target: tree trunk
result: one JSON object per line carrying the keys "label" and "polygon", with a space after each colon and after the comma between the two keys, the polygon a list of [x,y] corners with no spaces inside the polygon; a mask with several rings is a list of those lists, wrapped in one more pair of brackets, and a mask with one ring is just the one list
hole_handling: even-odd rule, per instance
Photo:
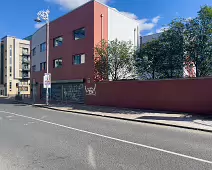
{"label": "tree trunk", "polygon": [[199,65],[198,58],[196,50],[195,51],[195,58],[196,62],[195,60],[196,73],[196,77],[199,77],[199,70],[198,72]]}
{"label": "tree trunk", "polygon": [[153,73],[152,74],[154,80],[155,78],[155,69],[153,69]]}

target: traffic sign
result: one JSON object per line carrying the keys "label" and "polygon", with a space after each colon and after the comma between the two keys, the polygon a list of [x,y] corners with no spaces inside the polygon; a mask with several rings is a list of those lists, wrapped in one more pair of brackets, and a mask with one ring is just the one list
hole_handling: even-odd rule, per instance
{"label": "traffic sign", "polygon": [[43,79],[43,88],[51,88],[51,74],[49,73],[45,73]]}

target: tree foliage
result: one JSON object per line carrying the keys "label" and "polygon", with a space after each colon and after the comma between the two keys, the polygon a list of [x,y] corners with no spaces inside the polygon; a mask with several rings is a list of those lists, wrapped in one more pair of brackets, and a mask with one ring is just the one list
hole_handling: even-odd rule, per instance
{"label": "tree foliage", "polygon": [[169,26],[169,30],[165,31],[159,38],[159,39],[151,41],[145,44],[142,48],[137,54],[136,58],[136,62],[137,70],[140,75],[147,75],[146,78],[149,79],[149,78],[153,79],[172,78],[177,78],[181,76],[182,76],[183,68],[183,61],[182,63],[184,57],[183,42],[183,34],[184,26],[181,22],[180,20],[174,20]]}
{"label": "tree foliage", "polygon": [[208,76],[212,74],[212,7],[204,6],[205,7],[201,7],[201,9],[198,13],[198,17],[197,17],[186,22],[185,27],[184,38],[185,36],[185,50],[187,54],[189,57],[190,61],[194,63],[196,68],[196,76],[199,77]]}
{"label": "tree foliage", "polygon": [[99,81],[102,80],[108,79],[117,80],[133,78],[134,74],[133,73],[133,68],[134,64],[133,61],[133,57],[134,51],[133,46],[129,40],[129,42],[123,41],[119,41],[116,39],[108,42],[104,40],[95,46],[95,79]]}
{"label": "tree foliage", "polygon": [[140,73],[141,78],[148,79],[154,79],[158,77],[158,73],[160,72],[160,68],[162,63],[161,55],[161,51],[157,50],[160,49],[162,47],[160,41],[158,40],[154,40],[147,43],[142,50],[138,51],[136,55],[136,62],[137,72]]}
{"label": "tree foliage", "polygon": [[137,52],[135,57],[136,61],[136,67],[139,75],[145,75],[146,78],[158,79],[165,78],[176,78],[183,77],[184,73],[184,67],[188,71],[190,67],[193,71],[196,67],[196,76],[199,77],[208,76],[212,75],[212,7],[208,6],[203,6],[198,13],[197,17],[192,19],[176,19],[172,21],[169,25],[169,29],[163,32],[158,39],[147,43]]}
{"label": "tree foliage", "polygon": [[97,81],[107,80],[108,78],[108,41],[107,43],[104,39],[101,43],[97,44],[94,50],[95,50],[94,63],[94,70],[95,68],[94,75],[94,80]]}

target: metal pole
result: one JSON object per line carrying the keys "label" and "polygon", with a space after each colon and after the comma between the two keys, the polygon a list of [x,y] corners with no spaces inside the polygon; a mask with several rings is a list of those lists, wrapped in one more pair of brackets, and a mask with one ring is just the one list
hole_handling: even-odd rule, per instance
{"label": "metal pole", "polygon": [[[47,38],[46,43],[47,41],[46,46],[46,51],[47,49],[46,56],[46,60],[47,74],[49,73],[49,17],[47,20],[47,26],[46,35],[47,33],[46,38]],[[46,105],[49,105],[49,94],[48,87],[47,85],[46,92]]]}
{"label": "metal pole", "polygon": [[[44,11],[40,11],[36,14],[38,15],[37,19],[34,20],[37,22],[41,22],[41,19],[46,21],[46,68],[47,66],[46,72],[48,76],[49,76],[49,15],[50,11],[48,10]],[[46,91],[46,105],[49,105],[49,89],[47,84]],[[49,78],[51,77],[47,77]]]}

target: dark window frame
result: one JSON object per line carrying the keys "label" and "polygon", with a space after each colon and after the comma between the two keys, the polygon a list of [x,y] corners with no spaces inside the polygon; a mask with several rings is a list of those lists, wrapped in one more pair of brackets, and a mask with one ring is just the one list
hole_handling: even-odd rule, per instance
{"label": "dark window frame", "polygon": [[[85,62],[86,54],[84,53],[79,53],[81,54],[77,54],[73,55],[72,64],[75,65],[80,65],[85,64]],[[80,56],[80,63],[79,64],[75,63],[75,58],[76,56]],[[82,63],[82,55],[84,55],[84,63]]]}
{"label": "dark window frame", "polygon": [[36,70],[36,65],[33,65],[32,68],[32,72],[35,72]]}
{"label": "dark window frame", "polygon": [[[64,38],[62,37],[64,36],[60,36],[53,38],[53,47],[58,47],[63,45]],[[62,38],[62,43],[61,44],[56,46],[55,44],[55,40],[60,38],[61,38]]]}
{"label": "dark window frame", "polygon": [[[59,58],[55,59],[53,61],[53,68],[62,68],[63,63],[62,65],[63,61],[62,58]],[[55,62],[58,60],[58,61],[61,60],[61,65],[56,67]]]}
{"label": "dark window frame", "polygon": [[23,47],[22,49],[22,53],[25,49],[27,54],[29,53],[29,48]]}
{"label": "dark window frame", "polygon": [[41,64],[40,62],[40,71],[42,71],[46,70],[46,62],[42,62]]}
{"label": "dark window frame", "polygon": [[[86,31],[85,27],[81,27],[81,28],[74,30],[73,33],[74,40],[78,40],[85,39],[86,35]],[[80,30],[84,30],[84,37],[80,38],[76,38],[76,32],[78,31],[79,33]]]}
{"label": "dark window frame", "polygon": [[9,90],[12,91],[12,82],[9,82]]}
{"label": "dark window frame", "polygon": [[32,56],[35,56],[36,54],[36,48],[35,46],[32,50]]}
{"label": "dark window frame", "polygon": [[[40,44],[40,52],[42,52],[46,51],[46,46],[47,48],[46,44],[47,46],[46,42],[44,42]],[[41,45],[45,45],[45,46],[44,50],[42,47],[44,47]]]}
{"label": "dark window frame", "polygon": [[11,58],[12,56],[12,45],[10,45],[10,50],[9,48]]}

